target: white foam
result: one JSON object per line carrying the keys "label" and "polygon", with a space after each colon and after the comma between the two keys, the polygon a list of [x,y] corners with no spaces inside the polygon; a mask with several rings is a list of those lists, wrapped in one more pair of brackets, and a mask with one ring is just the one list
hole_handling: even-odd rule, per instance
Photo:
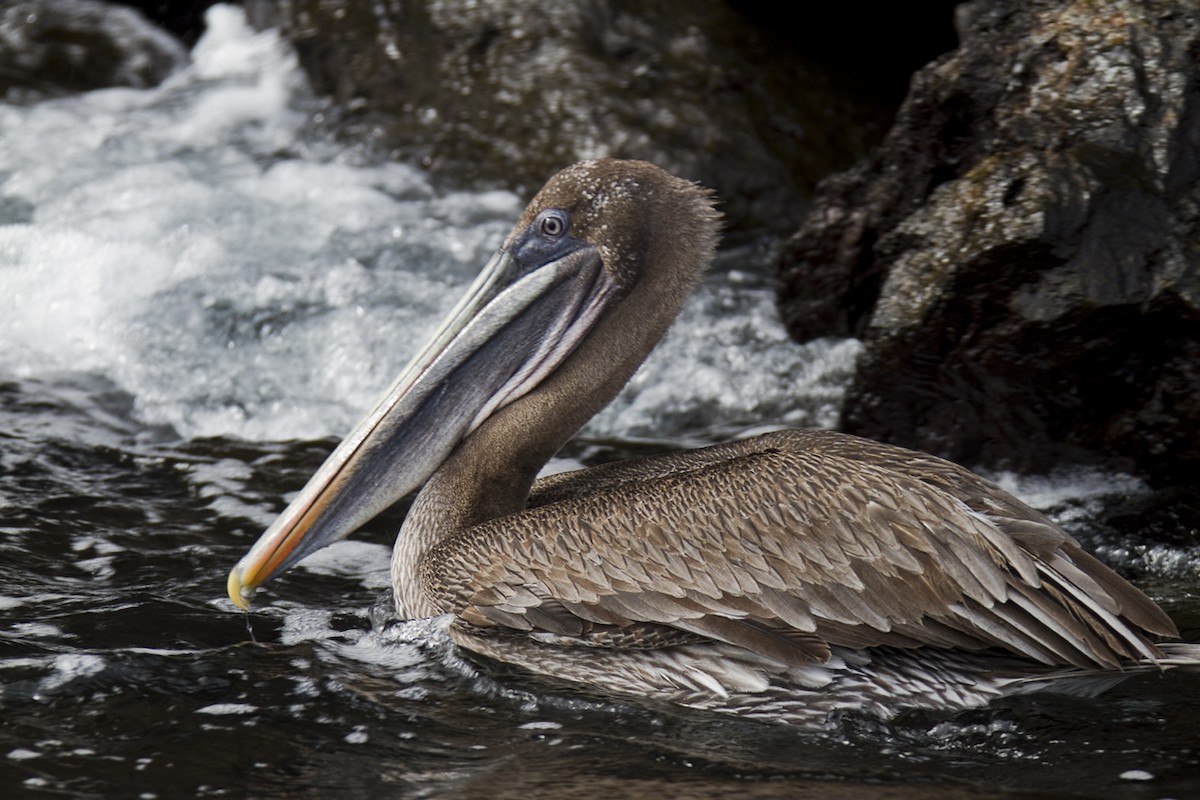
{"label": "white foam", "polygon": [[309,113],[318,106],[304,88],[294,57],[272,32],[253,33],[238,10],[215,6],[191,65],[154,90],[108,90],[21,107],[0,106],[0,212],[17,215],[0,223],[0,295],[10,301],[0,319],[0,370],[27,377],[57,370],[101,372],[135,397],[142,421],[174,425],[183,436],[236,435],[254,439],[312,438],[343,433],[402,365],[414,343],[502,237],[520,205],[509,192],[437,197],[422,174],[405,166],[359,167],[344,149],[306,134]]}
{"label": "white foam", "polygon": [[625,434],[671,436],[695,427],[698,419],[715,428],[737,428],[747,426],[832,427],[837,421],[843,393],[862,345],[856,340],[820,340],[801,345],[791,341],[776,314],[773,296],[769,288],[743,285],[733,276],[717,273],[690,299],[674,326],[616,400],[587,426],[586,431],[597,436]]}
{"label": "white foam", "polygon": [[[192,52],[192,63],[154,90],[111,89],[19,107],[0,106],[0,216],[0,279],[0,295],[12,301],[0,317],[0,371],[28,377],[56,370],[101,373],[135,398],[135,413],[142,422],[172,425],[183,437],[218,435],[260,440],[343,435],[376,399],[506,235],[522,204],[508,191],[438,194],[421,172],[400,164],[360,165],[352,150],[314,135],[309,119],[324,110],[306,89],[294,56],[275,33],[250,30],[240,9],[216,6],[208,13],[208,31]],[[706,423],[726,427],[754,423],[831,425],[856,343],[793,345],[776,319],[771,291],[732,271],[715,277],[691,303],[668,339],[613,407],[589,427],[591,434],[671,435]],[[223,512],[262,517],[258,508],[226,508]]]}
{"label": "white foam", "polygon": [[111,556],[98,556],[90,559],[78,559],[74,560],[73,565],[78,568],[85,570],[91,573],[95,579],[105,581],[109,580],[115,575],[114,558]]}
{"label": "white foam", "polygon": [[7,757],[12,760],[21,761],[42,757],[42,753],[25,748],[15,748],[7,753]]}
{"label": "white foam", "polygon": [[532,721],[518,725],[517,729],[534,730],[558,730],[563,727],[561,723],[550,721]]}
{"label": "white foam", "polygon": [[105,668],[105,662],[103,658],[93,654],[79,653],[56,655],[53,661],[53,672],[42,679],[39,685],[39,693],[49,693],[75,680],[90,677],[99,673]]}
{"label": "white foam", "polygon": [[242,715],[254,713],[258,710],[257,706],[251,704],[239,703],[216,703],[196,709],[196,713],[215,715]]}
{"label": "white foam", "polygon": [[6,610],[18,607],[27,603],[29,598],[6,596],[0,596],[0,610]]}
{"label": "white foam", "polygon": [[316,641],[334,638],[340,634],[332,629],[332,612],[328,610],[304,608],[287,610],[284,617],[280,640],[284,645],[292,645],[307,641]]}
{"label": "white foam", "polygon": [[1092,468],[1070,468],[1053,472],[1049,475],[1025,476],[1005,472],[990,476],[1002,488],[1038,510],[1058,509],[1068,503],[1080,503],[1108,496],[1132,496],[1146,491],[1146,485],[1135,477]]}
{"label": "white foam", "polygon": [[581,461],[574,459],[554,457],[542,467],[538,474],[538,477],[545,477],[556,474],[580,469],[585,466]]}
{"label": "white foam", "polygon": [[1149,781],[1155,779],[1155,775],[1147,771],[1138,769],[1131,769],[1120,773],[1119,778],[1123,780],[1138,781]]}
{"label": "white foam", "polygon": [[21,622],[11,625],[10,630],[13,634],[20,636],[25,636],[47,638],[57,637],[62,638],[74,638],[63,634],[65,633],[57,626],[48,623],[38,622]]}

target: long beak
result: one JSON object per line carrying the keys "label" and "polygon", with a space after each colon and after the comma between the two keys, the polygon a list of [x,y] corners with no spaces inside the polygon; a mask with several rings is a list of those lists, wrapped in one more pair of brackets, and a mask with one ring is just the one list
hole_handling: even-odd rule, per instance
{"label": "long beak", "polygon": [[234,605],[247,610],[256,588],[313,552],[343,538],[420,486],[466,436],[498,409],[527,393],[553,371],[586,335],[618,289],[594,246],[580,242],[566,253],[531,270],[502,248],[493,258],[427,344],[402,372],[373,411],[343,440],[299,494],[229,573],[227,588]]}

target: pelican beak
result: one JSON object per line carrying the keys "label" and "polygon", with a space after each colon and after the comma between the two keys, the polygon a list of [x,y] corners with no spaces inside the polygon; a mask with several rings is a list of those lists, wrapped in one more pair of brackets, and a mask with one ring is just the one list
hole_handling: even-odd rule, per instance
{"label": "pelican beak", "polygon": [[605,267],[595,246],[566,236],[555,247],[521,245],[536,234],[535,230],[518,231],[488,263],[464,297],[364,420],[344,439],[298,495],[229,573],[227,590],[234,605],[247,610],[256,588],[313,552],[343,538],[420,486],[466,436],[498,409],[527,393],[563,362],[617,294],[617,284]]}

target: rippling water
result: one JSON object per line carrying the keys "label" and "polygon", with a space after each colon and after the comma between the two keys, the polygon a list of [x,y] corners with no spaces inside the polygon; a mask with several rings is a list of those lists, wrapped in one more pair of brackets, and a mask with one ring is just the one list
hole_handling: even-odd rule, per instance
{"label": "rippling water", "polygon": [[[249,33],[236,10],[218,8],[189,68],[155,91],[114,90],[0,109],[0,771],[3,796],[505,797],[692,796],[798,797],[1191,797],[1200,795],[1200,677],[1175,674],[1134,679],[1099,699],[1025,698],[952,718],[914,714],[889,725],[856,718],[825,734],[571,694],[524,679],[478,673],[449,646],[437,621],[397,623],[385,613],[388,548],[402,510],[313,558],[260,593],[254,614],[237,614],[223,595],[226,572],[396,372],[508,230],[522,203],[508,193],[447,194],[409,166],[370,164],[320,133],[321,104],[307,94],[291,56],[272,34]],[[629,389],[564,454],[566,465],[722,438],[759,425],[831,425],[856,343],[789,344],[774,316],[770,288],[746,253],[730,253]],[[1193,544],[1147,547],[1113,538],[1091,524],[1099,498],[1142,491],[1134,480],[1074,474],[1053,481],[1007,478],[1018,493],[1051,511],[1162,601],[1191,639],[1200,639],[1200,552]]]}

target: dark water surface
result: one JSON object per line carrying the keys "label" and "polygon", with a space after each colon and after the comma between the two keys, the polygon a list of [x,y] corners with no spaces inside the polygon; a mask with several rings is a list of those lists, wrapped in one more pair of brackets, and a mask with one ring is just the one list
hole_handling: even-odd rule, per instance
{"label": "dark water surface", "polygon": [[[1200,798],[1200,676],[1170,673],[1132,679],[1097,700],[1029,697],[958,716],[912,715],[888,724],[850,717],[825,734],[594,697],[473,666],[448,646],[437,621],[399,623],[386,618],[387,559],[399,512],[315,557],[259,594],[253,614],[241,614],[225,598],[226,573],[401,366],[497,245],[522,204],[509,193],[445,193],[410,166],[371,163],[318,133],[324,108],[306,91],[291,54],[271,33],[252,34],[234,9],[218,7],[189,67],[155,90],[113,90],[0,108],[0,798],[19,797],[773,797],[872,798],[1045,797]],[[587,463],[716,439],[759,425],[831,425],[857,343],[790,344],[775,318],[769,281],[754,274],[750,254],[730,253],[629,388],[564,455]],[[1052,480],[1005,477],[1021,496],[1046,509],[1163,603],[1191,640],[1200,640],[1200,545],[1184,521],[1157,533],[1169,545],[1147,546],[1096,523],[1099,500],[1144,491],[1121,476],[1065,475]]]}
{"label": "dark water surface", "polygon": [[[224,596],[224,574],[260,532],[260,509],[281,507],[284,494],[319,464],[333,442],[281,445],[214,439],[154,443],[155,433],[123,415],[130,404],[103,379],[0,382],[3,535],[0,539],[0,784],[8,796],[503,797],[803,796],[836,797],[1066,797],[1184,798],[1200,796],[1200,676],[1170,673],[1133,679],[1096,700],[1053,697],[1024,698],[958,716],[910,715],[890,724],[851,718],[830,734],[574,695],[518,677],[479,673],[447,645],[437,622],[394,623],[377,610],[393,518],[375,524],[363,543],[338,545],[333,556],[281,578],[249,616],[235,612]],[[1190,576],[1141,576],[1194,639],[1200,635],[1200,608]],[[620,448],[576,443],[576,456],[617,455]]]}

